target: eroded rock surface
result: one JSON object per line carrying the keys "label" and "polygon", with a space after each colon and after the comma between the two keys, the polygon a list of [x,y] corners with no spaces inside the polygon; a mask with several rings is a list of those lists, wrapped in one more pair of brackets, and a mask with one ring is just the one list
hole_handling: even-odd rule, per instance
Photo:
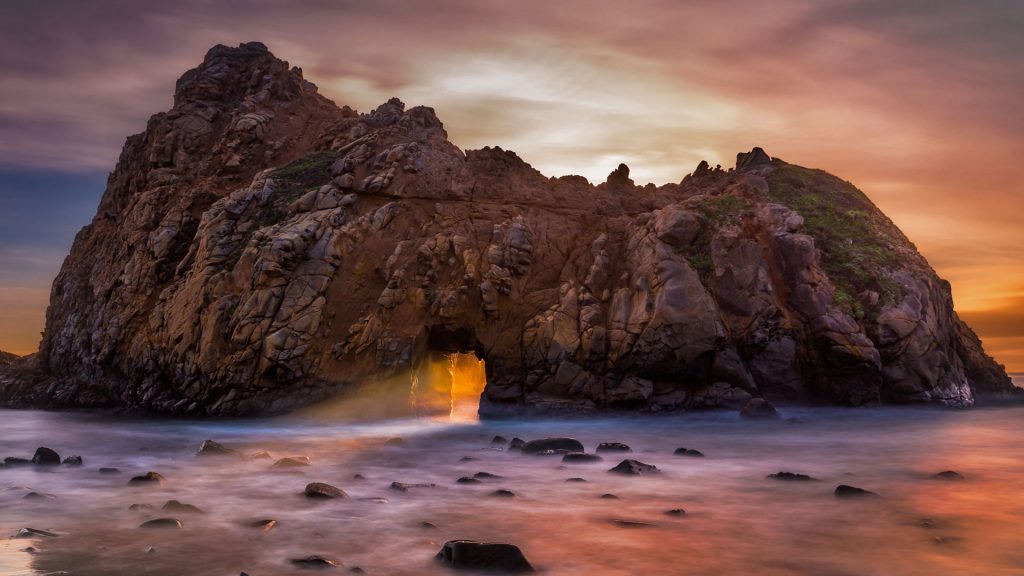
{"label": "eroded rock surface", "polygon": [[172,110],[151,117],[145,132],[129,138],[92,223],[81,231],[54,285],[40,354],[0,367],[0,401],[13,406],[121,406],[170,414],[235,415],[280,412],[411,375],[431,354],[472,351],[487,362],[482,413],[555,410],[741,408],[752,398],[857,405],[880,402],[933,402],[961,407],[1016,389],[953,310],[950,290],[908,240],[858,189],[836,177],[771,158],[761,149],[739,155],[735,170],[700,166],[678,184],[637,187],[623,164],[596,186],[577,176],[546,178],[513,153],[494,147],[465,152],[453,145],[432,109],[390,100],[366,115],[335,104],[258,42],[232,48],[218,46],[178,81]]}

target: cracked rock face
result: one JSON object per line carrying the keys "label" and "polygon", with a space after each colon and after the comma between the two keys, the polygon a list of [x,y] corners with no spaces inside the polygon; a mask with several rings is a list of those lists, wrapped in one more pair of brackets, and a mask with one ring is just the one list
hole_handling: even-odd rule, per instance
{"label": "cracked rock face", "polygon": [[855,187],[823,172],[790,165],[755,147],[728,172],[702,164],[679,184],[637,187],[622,164],[596,187],[580,177],[546,178],[511,152],[493,148],[464,152],[452,144],[432,110],[391,100],[366,115],[338,107],[259,43],[213,48],[199,67],[181,76],[171,111],[153,116],[144,133],[129,138],[93,222],[80,232],[54,286],[40,354],[0,369],[0,399],[10,406],[123,406],[173,414],[232,415],[280,412],[410,375],[427,357],[446,352],[474,352],[487,363],[481,412],[627,409],[660,410],[742,406],[749,398],[858,405],[879,402],[931,402],[959,406],[1016,389],[953,310],[950,290],[893,224]]}

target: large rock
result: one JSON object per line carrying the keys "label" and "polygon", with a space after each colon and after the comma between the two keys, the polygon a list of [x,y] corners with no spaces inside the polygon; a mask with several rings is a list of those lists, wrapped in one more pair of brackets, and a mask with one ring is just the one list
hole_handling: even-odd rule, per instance
{"label": "large rock", "polygon": [[520,549],[514,545],[501,543],[486,543],[464,540],[447,541],[436,556],[437,560],[451,568],[493,572],[515,573],[532,572],[535,570],[522,553]]}
{"label": "large rock", "polygon": [[0,365],[0,404],[43,407],[115,406],[181,415],[235,415],[277,413],[370,387],[396,404],[444,409],[451,376],[435,367],[451,352],[474,354],[486,362],[481,414],[609,410],[654,411],[741,406],[751,398],[850,405],[921,402],[969,407],[981,396],[1008,396],[1017,390],[953,311],[951,292],[909,241],[858,189],[836,177],[774,159],[759,149],[739,155],[736,171],[702,165],[680,183],[639,188],[622,165],[596,186],[579,177],[546,178],[511,152],[496,147],[464,152],[450,142],[434,111],[391,100],[365,115],[329,102],[295,69],[255,42],[233,48],[218,46],[177,82],[172,109],[151,117],[145,132],[129,138],[91,224],[80,232],[54,284],[40,354]]}

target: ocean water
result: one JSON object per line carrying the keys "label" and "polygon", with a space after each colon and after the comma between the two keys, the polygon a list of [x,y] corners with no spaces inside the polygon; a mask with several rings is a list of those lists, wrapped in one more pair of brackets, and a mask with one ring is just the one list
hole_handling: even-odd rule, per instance
{"label": "ocean water", "polygon": [[[57,538],[0,540],[0,574],[146,575],[272,575],[309,573],[290,560],[316,555],[338,561],[337,574],[358,566],[368,574],[407,575],[450,574],[433,559],[445,540],[462,539],[516,543],[539,572],[554,575],[713,574],[929,575],[944,574],[1024,574],[1024,407],[1000,407],[957,411],[933,409],[802,409],[785,411],[781,421],[749,422],[727,412],[664,417],[477,422],[470,418],[418,418],[359,423],[303,418],[220,421],[141,420],[69,413],[0,410],[0,456],[30,457],[38,445],[84,458],[84,466],[0,468],[0,537],[28,527],[53,531]],[[548,436],[573,436],[592,452],[599,442],[625,442],[633,448],[632,455],[605,454],[602,463],[563,466],[559,457],[528,456],[490,444],[494,435],[528,440]],[[268,450],[272,459],[200,458],[193,454],[204,439],[213,439],[247,454]],[[627,456],[659,467],[660,474],[625,478],[606,471]],[[350,494],[345,500],[315,501],[301,496],[305,484],[316,481],[333,484]],[[144,520],[170,516],[182,521],[182,530],[139,529]],[[131,487],[128,478],[154,470],[167,478],[162,486]],[[842,483],[877,492],[877,497],[842,499],[832,493]],[[275,458],[306,455],[311,466],[287,470],[271,468]],[[170,499],[198,506],[205,514],[167,513],[158,509]],[[808,474],[819,481],[785,482],[765,477],[780,470]],[[477,484],[456,484],[455,479],[482,471],[502,476]],[[965,476],[963,481],[937,481],[929,476],[951,468]],[[392,482],[435,484],[402,492],[390,488]],[[264,531],[249,524],[259,519],[277,519],[277,527]],[[673,455],[678,447],[700,450],[704,458]],[[513,499],[488,496],[496,488],[514,491]],[[117,467],[121,474],[99,474],[99,467]],[[56,498],[25,499],[34,490]],[[132,504],[151,505],[152,510],[129,510]],[[682,507],[683,517],[664,514]]]}

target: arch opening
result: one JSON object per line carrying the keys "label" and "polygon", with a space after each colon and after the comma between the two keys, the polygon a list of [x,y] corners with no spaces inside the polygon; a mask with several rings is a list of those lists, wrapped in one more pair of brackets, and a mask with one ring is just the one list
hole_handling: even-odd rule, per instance
{"label": "arch opening", "polygon": [[486,363],[473,335],[463,328],[452,330],[434,327],[429,329],[426,341],[427,349],[413,372],[410,390],[410,404],[415,414],[445,416],[454,421],[477,421],[480,399],[486,386]]}

